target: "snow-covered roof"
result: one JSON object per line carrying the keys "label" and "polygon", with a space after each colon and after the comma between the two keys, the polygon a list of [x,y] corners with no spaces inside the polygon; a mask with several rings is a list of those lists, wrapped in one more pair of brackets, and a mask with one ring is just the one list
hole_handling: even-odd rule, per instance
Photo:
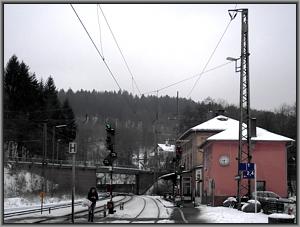
{"label": "snow-covered roof", "polygon": [[185,132],[179,137],[182,138],[186,135],[191,132],[198,131],[222,131],[231,127],[235,125],[239,126],[239,121],[232,119],[222,115],[219,115],[209,120],[191,128]]}
{"label": "snow-covered roof", "polygon": [[[192,128],[185,132],[181,137],[192,131],[214,131],[217,133],[216,134],[208,138],[207,137],[207,141],[220,140],[238,140],[239,138],[239,121],[230,118],[222,115],[220,115],[211,119]],[[256,137],[252,137],[252,140],[257,141],[294,141],[293,139],[273,133],[261,128],[257,127],[256,128],[257,135]]]}
{"label": "snow-covered roof", "polygon": [[158,144],[158,145],[163,151],[170,152],[175,152],[175,145],[165,144]]}
{"label": "snow-covered roof", "polygon": [[193,131],[222,131],[231,127],[240,125],[239,124],[239,121],[226,117],[222,115],[219,115],[207,121],[192,128],[190,129]]}
{"label": "snow-covered roof", "polygon": [[[284,141],[288,142],[290,141],[294,141],[293,139],[283,136],[273,133],[259,127],[256,127],[256,137],[252,137],[251,140],[254,141]],[[220,140],[239,140],[239,128],[238,124],[227,129],[208,138],[207,137],[207,141]]]}

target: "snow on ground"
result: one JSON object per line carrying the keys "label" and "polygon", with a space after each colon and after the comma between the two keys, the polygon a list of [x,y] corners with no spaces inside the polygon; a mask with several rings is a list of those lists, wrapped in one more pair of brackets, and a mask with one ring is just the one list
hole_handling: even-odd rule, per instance
{"label": "snow on ground", "polygon": [[173,203],[170,202],[160,198],[159,196],[153,196],[153,198],[155,198],[159,203],[160,204],[162,205],[164,209],[161,209],[161,212],[160,217],[163,218],[169,218],[172,212],[174,207]]}
{"label": "snow on ground", "polygon": [[[28,223],[32,223],[32,220],[37,221],[36,217],[37,218],[41,218],[41,220],[45,217],[50,217],[54,216],[55,217],[59,217],[64,216],[71,213],[71,207],[66,207],[68,208],[55,209],[57,210],[51,210],[51,213],[50,213],[44,210],[42,214],[38,213],[21,215],[24,217],[24,219],[19,221],[21,222],[20,223],[24,223],[25,220]],[[88,214],[88,208],[81,205],[79,205],[74,207],[74,212],[82,211],[86,211]],[[107,199],[98,201],[97,200],[96,207],[99,207],[105,204],[106,204],[109,199]],[[113,198],[113,201],[116,201],[124,198],[124,196],[117,196]],[[25,219],[25,218],[26,217],[31,217],[34,219]],[[6,220],[12,219],[10,218],[6,218]],[[18,223],[19,222],[16,222],[14,223]]]}
{"label": "snow on ground", "polygon": [[[119,207],[117,207],[116,211],[117,212],[112,215],[108,214],[108,217],[112,217],[121,219],[132,218],[138,215],[139,213],[142,209],[144,205],[144,201],[139,197],[134,197],[132,200],[127,203],[124,204],[124,209],[122,210],[119,209]],[[119,221],[114,221],[114,223],[118,222]],[[128,220],[127,223],[129,222]]]}
{"label": "snow on ground", "polygon": [[[22,210],[24,209],[40,207],[41,206],[41,202],[39,196],[37,196],[36,199],[30,199],[19,197],[8,198],[4,198],[4,208],[5,212],[10,211]],[[71,202],[71,199],[54,197],[55,198],[48,198],[46,197],[43,204],[44,207],[49,206],[65,204],[67,204]],[[76,202],[80,201],[84,198],[78,198],[74,201]]]}
{"label": "snow on ground", "polygon": [[[161,219],[156,222],[159,223],[174,223],[174,220],[169,220],[172,212],[172,208],[166,208],[174,205],[166,201],[161,200],[159,196],[135,196],[132,200],[124,204],[124,210],[120,210],[118,205],[115,209],[117,213],[107,215],[108,219],[100,222],[101,223],[105,222],[106,223],[128,223],[132,221],[135,223],[154,223],[158,215],[158,209],[155,202],[152,200],[154,199],[159,207],[159,212],[160,210],[159,217]],[[146,202],[146,206],[142,213],[141,212],[144,206],[144,199]],[[137,220],[133,220],[138,214]],[[149,220],[138,220],[139,219],[151,219]],[[110,217],[115,220],[109,220]]]}
{"label": "snow on ground", "polygon": [[257,213],[247,213],[240,211],[236,209],[225,207],[213,207],[202,205],[197,208],[200,209],[200,213],[199,218],[203,219],[204,220],[208,223],[268,223],[268,215],[261,213],[263,212]]}
{"label": "snow on ground", "polygon": [[[7,197],[19,195],[25,193],[29,193],[33,192],[36,188],[41,188],[42,177],[34,173],[31,173],[25,170],[13,171],[10,169],[6,167],[4,167],[4,196]],[[48,188],[50,185],[50,181],[47,181]],[[54,185],[55,188],[58,185]]]}

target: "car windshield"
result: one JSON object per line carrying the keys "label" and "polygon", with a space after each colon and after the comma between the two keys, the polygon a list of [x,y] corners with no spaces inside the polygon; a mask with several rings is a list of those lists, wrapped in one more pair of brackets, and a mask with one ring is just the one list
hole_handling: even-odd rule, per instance
{"label": "car windshield", "polygon": [[280,196],[275,193],[271,192],[269,192],[267,193],[268,197],[275,198],[279,198]]}
{"label": "car windshield", "polygon": [[[263,193],[258,191],[257,190],[256,195],[261,197],[262,195],[263,197]],[[252,193],[253,197],[255,196],[255,192]]]}

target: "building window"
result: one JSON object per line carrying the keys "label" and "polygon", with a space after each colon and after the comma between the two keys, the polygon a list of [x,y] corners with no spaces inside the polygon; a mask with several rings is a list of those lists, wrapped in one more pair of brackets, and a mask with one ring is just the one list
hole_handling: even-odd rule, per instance
{"label": "building window", "polygon": [[266,189],[266,181],[257,181],[257,191],[265,191]]}
{"label": "building window", "polygon": [[182,181],[183,183],[183,194],[184,196],[188,196],[191,195],[191,186],[190,177],[184,177]]}

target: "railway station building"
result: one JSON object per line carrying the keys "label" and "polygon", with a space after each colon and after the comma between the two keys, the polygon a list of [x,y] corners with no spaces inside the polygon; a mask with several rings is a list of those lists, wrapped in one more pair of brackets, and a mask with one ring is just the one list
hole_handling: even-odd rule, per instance
{"label": "railway station building", "polygon": [[[185,201],[192,201],[197,204],[201,204],[221,205],[224,200],[230,196],[236,197],[237,191],[237,182],[235,178],[237,174],[237,170],[238,160],[237,162],[239,135],[239,121],[220,115],[187,130],[179,138],[181,142],[182,151],[181,164],[185,164],[185,170],[182,174],[182,183],[181,187]],[[283,197],[288,197],[287,174],[287,151],[289,146],[293,143],[292,139],[273,133],[255,126],[254,135],[252,135],[252,162],[257,164],[257,190],[265,190],[272,191]],[[253,190],[254,188],[254,180],[251,184]]]}

